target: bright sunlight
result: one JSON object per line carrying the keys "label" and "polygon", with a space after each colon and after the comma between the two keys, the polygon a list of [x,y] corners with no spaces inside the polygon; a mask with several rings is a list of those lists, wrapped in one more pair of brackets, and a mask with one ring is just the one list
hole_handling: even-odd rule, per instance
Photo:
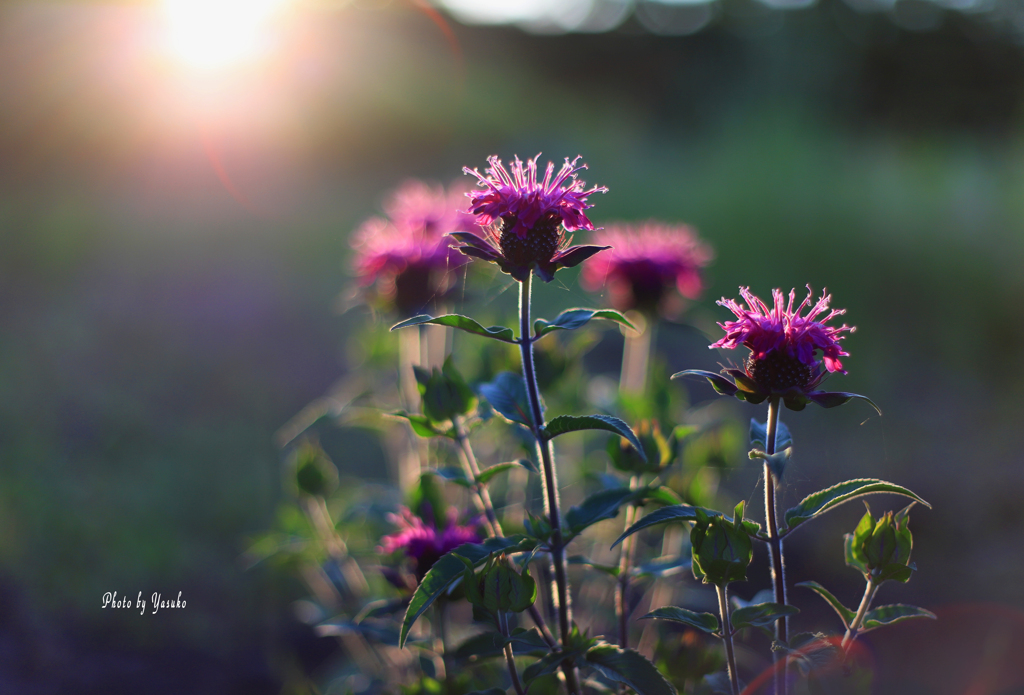
{"label": "bright sunlight", "polygon": [[266,53],[272,44],[272,23],[290,0],[164,0],[163,5],[167,23],[169,48],[174,56],[193,67],[213,69],[227,67],[257,59]]}

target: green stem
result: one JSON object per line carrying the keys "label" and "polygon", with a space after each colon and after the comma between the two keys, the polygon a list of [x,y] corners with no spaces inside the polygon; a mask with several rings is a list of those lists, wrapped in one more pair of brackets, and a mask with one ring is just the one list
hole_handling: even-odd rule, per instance
{"label": "green stem", "polygon": [[727,586],[716,585],[722,629],[722,637],[726,650],[728,673],[730,681],[732,695],[739,695],[738,675],[734,651],[732,630],[729,611],[727,592]]}
{"label": "green stem", "polygon": [[[628,647],[628,592],[630,580],[630,572],[634,557],[635,541],[635,534],[626,538],[621,545],[618,579],[616,589],[615,601],[619,630],[619,645],[624,649]],[[624,531],[629,529],[637,520],[639,516],[639,507],[631,503],[626,509],[624,525]],[[633,475],[630,481],[630,490],[636,490],[640,484],[640,475]]]}
{"label": "green stem", "polygon": [[850,644],[854,641],[873,600],[880,584],[875,582],[873,575],[868,580],[863,597],[856,614],[853,620],[850,624],[841,643],[841,648],[846,650]]}
{"label": "green stem", "polygon": [[[552,443],[543,436],[544,421],[538,386],[536,381],[530,311],[532,272],[520,284],[519,306],[520,312],[520,344],[524,380],[531,413],[532,431],[536,441],[542,465],[545,488],[545,508],[551,528],[550,548],[556,583],[556,599],[560,636],[563,650],[567,648],[572,623],[571,618],[570,592],[566,570],[557,480]],[[574,666],[568,662],[562,662],[568,691],[575,695],[580,692]]]}
{"label": "green stem", "polygon": [[[480,469],[461,418],[454,418],[453,423],[454,433],[464,471],[470,479],[476,481],[479,476]],[[485,514],[487,522],[487,531],[489,538],[503,538],[503,530],[495,512],[492,501],[486,486],[477,483],[471,488],[478,508]],[[550,647],[554,647],[556,642],[535,605],[531,605],[527,610],[540,631],[542,637]]]}
{"label": "green stem", "polygon": [[[769,551],[775,603],[786,605],[786,594],[783,549],[782,541],[778,529],[775,492],[776,480],[766,461],[764,469],[766,524],[769,537]],[[772,396],[769,400],[766,440],[766,452],[769,456],[775,453],[780,405],[778,397]],[[784,652],[780,651],[773,652],[777,663],[775,674],[775,695],[786,695],[787,688],[786,675],[786,664]],[[788,628],[786,616],[775,622],[776,641],[784,645],[788,640]]]}
{"label": "green stem", "polygon": [[[514,655],[511,643],[506,643],[504,647],[504,653],[509,673],[517,695],[527,695],[519,678],[514,659]],[[497,614],[500,632],[506,640],[510,637],[507,619],[507,616],[504,612],[499,610]]]}

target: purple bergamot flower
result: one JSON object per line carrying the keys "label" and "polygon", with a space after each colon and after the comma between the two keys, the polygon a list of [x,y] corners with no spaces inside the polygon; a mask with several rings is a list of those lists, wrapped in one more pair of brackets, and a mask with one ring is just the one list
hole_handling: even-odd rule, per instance
{"label": "purple bergamot flower", "polygon": [[471,519],[463,524],[459,522],[459,511],[453,507],[448,508],[446,524],[442,530],[437,529],[434,524],[425,522],[408,508],[402,507],[399,514],[389,514],[387,519],[398,527],[397,532],[383,537],[377,551],[384,555],[391,555],[400,551],[411,560],[417,584],[421,581],[426,573],[442,556],[466,543],[479,543],[483,540],[478,531],[478,519]]}
{"label": "purple bergamot flower", "polygon": [[770,397],[781,398],[791,410],[801,410],[811,401],[828,408],[842,404],[853,398],[868,399],[857,394],[819,391],[818,386],[831,373],[846,373],[840,358],[848,356],[839,343],[856,328],[845,325],[831,326],[825,324],[836,317],[845,314],[845,310],[830,309],[831,295],[825,293],[815,302],[809,285],[808,296],[795,307],[795,289],[790,292],[787,299],[780,289],[773,290],[773,306],[769,306],[745,287],[739,289],[746,306],[733,299],[724,298],[717,303],[731,310],[738,320],[718,324],[727,334],[709,347],[734,349],[742,345],[751,349],[742,369],[726,368],[719,374],[695,370],[687,370],[676,375],[697,375],[708,379],[718,392],[757,404]]}
{"label": "purple bergamot flower", "polygon": [[596,291],[607,286],[611,306],[619,311],[638,310],[648,315],[677,313],[670,305],[674,290],[687,299],[698,299],[703,289],[702,269],[712,260],[713,253],[709,246],[700,240],[693,229],[684,225],[671,225],[655,221],[650,221],[639,224],[615,224],[595,234],[594,241],[612,249],[589,260],[583,267],[581,282],[587,290]]}
{"label": "purple bergamot flower", "polygon": [[504,271],[520,281],[525,280],[533,268],[543,280],[550,282],[559,267],[573,267],[604,248],[596,246],[569,246],[572,231],[593,230],[594,226],[585,213],[591,206],[586,200],[591,194],[608,190],[602,186],[595,186],[588,189],[583,181],[577,179],[577,172],[586,168],[578,155],[572,162],[567,158],[556,175],[553,163],[548,162],[543,179],[538,180],[538,155],[524,163],[516,156],[509,171],[497,156],[489,157],[485,176],[475,169],[463,168],[466,173],[475,176],[483,190],[476,190],[467,194],[470,199],[469,211],[475,218],[476,224],[486,229],[483,237],[467,231],[452,234],[462,245],[458,249],[464,254],[496,263]]}
{"label": "purple bergamot flower", "polygon": [[373,217],[365,221],[354,234],[352,244],[355,251],[354,266],[360,286],[374,288],[376,297],[383,304],[403,315],[420,313],[429,302],[444,295],[454,283],[454,275],[450,271],[467,260],[452,248],[448,233],[469,227],[474,218],[458,211],[465,190],[454,186],[448,193],[440,186],[433,186],[412,179],[393,192],[383,206],[388,217]]}

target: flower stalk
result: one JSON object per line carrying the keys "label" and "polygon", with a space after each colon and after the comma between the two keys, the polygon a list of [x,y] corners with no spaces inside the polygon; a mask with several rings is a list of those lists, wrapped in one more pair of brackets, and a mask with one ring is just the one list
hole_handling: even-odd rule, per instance
{"label": "flower stalk", "polygon": [[[775,603],[786,605],[786,593],[782,539],[779,534],[777,519],[775,487],[776,480],[766,460],[764,468],[765,506],[772,579]],[[766,440],[766,453],[770,456],[776,453],[776,445],[780,404],[779,397],[771,397],[769,401]],[[775,692],[779,695],[786,695],[786,679],[785,656],[781,651],[774,652],[776,662],[782,661],[784,665],[775,669]],[[781,644],[788,642],[787,618],[784,616],[775,623],[776,640]]]}
{"label": "flower stalk", "polygon": [[[532,432],[535,438],[541,461],[545,487],[545,509],[551,529],[550,550],[555,576],[555,601],[558,614],[559,633],[563,647],[568,644],[571,630],[571,610],[570,595],[563,541],[558,486],[552,444],[543,434],[544,420],[536,378],[531,330],[531,272],[520,282],[519,306],[520,314],[520,345],[524,380],[530,409]],[[568,663],[562,663],[568,692],[575,694],[580,692],[574,666]]]}
{"label": "flower stalk", "polygon": [[739,695],[739,689],[738,674],[735,657],[733,641],[733,632],[730,619],[727,591],[727,584],[716,585],[722,629],[721,636],[726,649],[727,667],[731,691],[731,695]]}
{"label": "flower stalk", "polygon": [[[510,642],[506,642],[503,649],[510,677],[517,695],[526,695],[526,692],[520,680],[515,663],[513,650]],[[504,611],[499,611],[497,614],[499,629],[503,637],[507,640],[510,638],[510,634],[507,615]]]}
{"label": "flower stalk", "polygon": [[880,585],[872,575],[868,579],[866,586],[864,595],[854,618],[851,622],[845,634],[841,643],[841,648],[845,651],[856,638],[857,634],[861,627],[868,610]]}

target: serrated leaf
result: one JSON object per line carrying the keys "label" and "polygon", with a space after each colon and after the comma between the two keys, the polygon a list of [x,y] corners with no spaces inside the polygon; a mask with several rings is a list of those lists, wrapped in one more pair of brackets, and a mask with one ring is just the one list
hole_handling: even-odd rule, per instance
{"label": "serrated leaf", "polygon": [[878,607],[871,610],[866,613],[860,633],[866,631],[916,618],[923,618],[938,619],[935,614],[925,609],[905,604],[893,604]]}
{"label": "serrated leaf", "polygon": [[496,475],[505,471],[515,468],[519,465],[517,462],[509,462],[494,465],[481,471],[477,477],[477,482],[481,484],[486,484]]}
{"label": "serrated leaf", "polygon": [[901,563],[889,563],[878,570],[874,580],[879,583],[890,580],[894,580],[904,583],[908,582],[911,577],[913,572],[917,569],[915,563],[911,562],[905,565]]}
{"label": "serrated leaf", "polygon": [[521,535],[507,537],[486,539],[482,544],[467,543],[444,555],[432,566],[418,586],[411,600],[404,616],[400,635],[399,646],[404,646],[412,625],[447,588],[467,570],[463,557],[476,567],[497,553],[509,554],[531,550],[536,546],[536,541]]}
{"label": "serrated leaf", "polygon": [[527,686],[534,680],[540,676],[552,673],[557,670],[568,655],[561,652],[555,652],[543,657],[526,668],[523,672],[523,679]]}
{"label": "serrated leaf", "polygon": [[562,415],[552,419],[545,427],[542,434],[548,439],[570,432],[586,430],[601,430],[614,433],[628,440],[642,459],[646,461],[646,455],[640,442],[629,426],[619,418],[603,415],[575,416]]}
{"label": "serrated leaf", "polygon": [[433,317],[429,315],[421,315],[405,320],[391,327],[392,331],[417,325],[430,324],[446,326],[509,343],[516,343],[512,329],[501,326],[493,326],[487,329],[471,318],[456,314],[450,314],[437,317]]}
{"label": "serrated leaf", "polygon": [[747,627],[769,627],[781,618],[799,613],[799,609],[794,606],[769,602],[738,608],[731,614],[732,628],[737,629]]}
{"label": "serrated leaf", "polygon": [[830,604],[840,617],[843,622],[845,628],[849,628],[850,624],[856,615],[855,611],[848,609],[832,594],[819,583],[812,581],[807,581],[796,584],[795,586],[808,588],[817,593]]}
{"label": "serrated leaf", "polygon": [[634,490],[624,487],[598,491],[584,500],[580,505],[571,507],[565,515],[566,524],[569,538],[577,535],[590,526],[599,521],[615,517],[618,513],[619,508],[634,495]]}
{"label": "serrated leaf", "polygon": [[561,312],[556,318],[549,322],[543,319],[537,319],[534,323],[534,330],[537,338],[557,330],[574,330],[583,326],[593,319],[604,319],[614,321],[635,330],[634,326],[619,312],[612,310],[599,310],[583,308],[573,308]]}
{"label": "serrated leaf", "polygon": [[496,376],[494,380],[488,383],[482,384],[478,387],[479,394],[485,398],[492,408],[509,421],[531,428],[532,418],[530,414],[530,408],[524,380],[520,374],[509,372],[502,372]]}
{"label": "serrated leaf", "polygon": [[713,635],[718,632],[720,628],[719,618],[711,613],[700,613],[680,607],[666,606],[655,610],[641,617],[641,619],[659,619],[684,624]]}
{"label": "serrated leaf", "polygon": [[675,695],[675,689],[646,657],[631,649],[625,649],[609,644],[598,644],[588,649],[584,658],[586,663],[611,680],[622,683],[633,689],[639,695]]}
{"label": "serrated leaf", "polygon": [[724,376],[717,373],[701,370],[685,370],[674,374],[669,378],[674,379],[686,376],[695,376],[707,379],[718,394],[729,396],[735,396],[740,390],[735,383]]}
{"label": "serrated leaf", "polygon": [[853,499],[870,494],[888,493],[901,495],[912,499],[931,509],[930,504],[905,487],[877,479],[856,479],[842,482],[823,490],[813,493],[805,498],[795,507],[790,509],[785,513],[783,530],[788,531],[805,522],[816,517],[837,506]]}
{"label": "serrated leaf", "polygon": [[[750,424],[750,444],[752,448],[757,448],[767,452],[767,423],[760,422],[752,417]],[[776,453],[792,446],[793,442],[791,434],[788,428],[780,418],[777,422],[775,449]]]}
{"label": "serrated leaf", "polygon": [[[654,525],[672,522],[685,522],[698,520],[698,511],[708,517],[721,516],[729,523],[733,523],[733,519],[717,511],[683,504],[660,508],[646,515],[628,529],[612,544],[612,549],[627,537],[643,529]],[[742,520],[743,528],[751,536],[757,536],[761,526],[755,522],[748,520]]]}

